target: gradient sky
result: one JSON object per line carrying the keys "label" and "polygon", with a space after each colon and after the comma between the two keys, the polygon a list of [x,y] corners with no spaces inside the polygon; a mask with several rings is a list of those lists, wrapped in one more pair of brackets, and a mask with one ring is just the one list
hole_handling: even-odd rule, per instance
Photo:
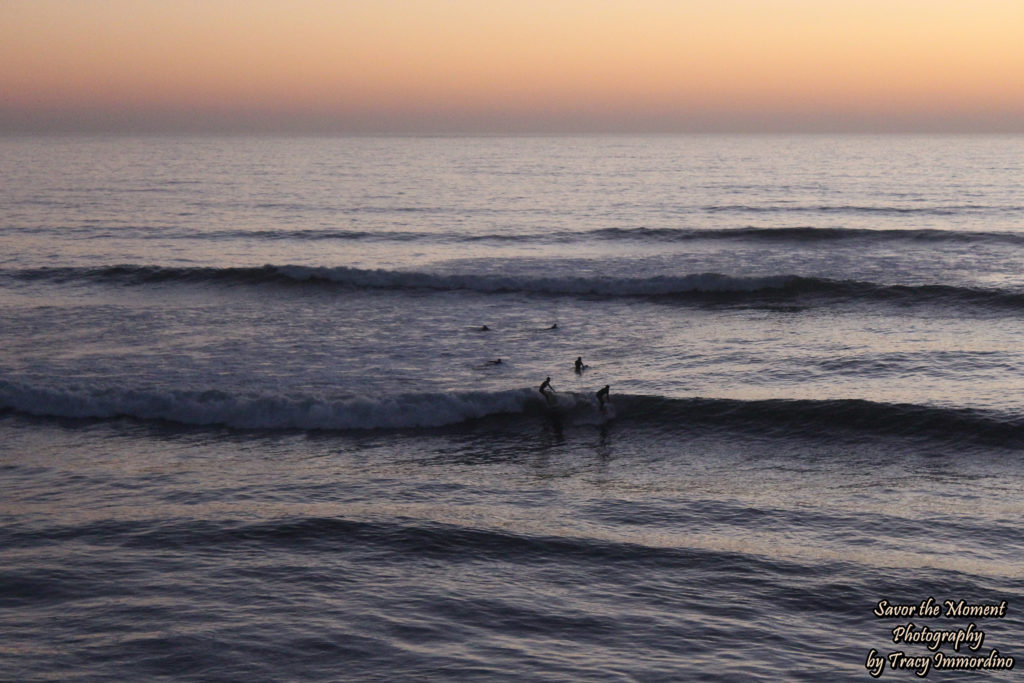
{"label": "gradient sky", "polygon": [[491,133],[771,131],[1024,132],[1024,0],[0,0],[0,131],[86,130],[383,133]]}

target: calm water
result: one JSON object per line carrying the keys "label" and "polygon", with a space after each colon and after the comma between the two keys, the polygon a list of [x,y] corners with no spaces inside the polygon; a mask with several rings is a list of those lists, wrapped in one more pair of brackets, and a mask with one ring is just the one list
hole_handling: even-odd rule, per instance
{"label": "calm water", "polygon": [[[898,625],[952,632],[972,624],[986,636],[978,650],[941,645],[945,657],[1022,657],[1024,645],[1024,137],[762,137],[313,139],[0,137],[0,678],[7,680],[869,680],[868,653],[935,657],[924,642],[892,642]],[[916,605],[928,598],[1007,606],[1003,617],[875,617],[878,601]],[[929,679],[1017,680],[1022,667],[957,674],[931,665]],[[882,678],[917,679],[887,662]],[[612,401],[602,410],[593,392],[606,384]],[[547,376],[556,392],[546,400],[536,389]]]}

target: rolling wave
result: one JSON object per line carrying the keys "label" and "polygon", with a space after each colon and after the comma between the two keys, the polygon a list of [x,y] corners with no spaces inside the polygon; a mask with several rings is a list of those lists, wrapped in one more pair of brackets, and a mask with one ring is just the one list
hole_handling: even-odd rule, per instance
{"label": "rolling wave", "polygon": [[850,241],[884,243],[893,242],[944,243],[984,243],[1024,245],[1024,234],[1007,231],[967,231],[932,229],[880,229],[798,226],[769,228],[748,226],[741,228],[703,229],[647,228],[607,228],[593,231],[590,235],[606,239],[632,239],[658,241],[735,240],[805,242],[834,241],[839,242]]}
{"label": "rolling wave", "polygon": [[50,268],[8,271],[6,276],[21,280],[47,280],[61,283],[76,282],[110,282],[139,285],[158,283],[212,283],[297,285],[301,284],[348,289],[462,291],[490,294],[514,293],[555,296],[589,296],[605,298],[645,298],[669,302],[770,304],[790,302],[819,305],[845,301],[863,301],[902,304],[946,304],[959,306],[1017,310],[1024,309],[1024,291],[939,284],[890,284],[784,274],[746,277],[709,273],[631,278],[570,276],[550,277],[527,275],[449,274],[394,270],[278,265],[226,268],[119,265],[99,268]]}
{"label": "rolling wave", "polygon": [[714,213],[720,212],[735,213],[786,213],[861,214],[898,215],[925,215],[946,216],[994,212],[1019,212],[1022,207],[1012,206],[995,206],[984,204],[961,204],[909,206],[838,204],[801,205],[797,204],[717,204],[700,207],[704,211]]}
{"label": "rolling wave", "polygon": [[[373,549],[397,554],[401,558],[435,558],[453,562],[479,562],[482,558],[518,563],[558,557],[564,563],[601,565],[611,561],[621,564],[700,566],[703,570],[751,575],[783,565],[791,570],[800,567],[792,561],[749,554],[735,550],[643,544],[610,534],[600,537],[584,535],[542,535],[503,528],[471,527],[427,520],[371,521],[341,517],[290,517],[259,522],[174,520],[156,522],[110,520],[92,521],[25,531],[18,529],[0,529],[0,536],[6,548],[25,548],[74,540],[100,545],[160,551],[256,547],[268,549],[327,551],[331,552]],[[40,592],[37,579],[21,576],[15,591],[5,583],[0,589],[0,597],[12,602],[30,591]]]}
{"label": "rolling wave", "polygon": [[806,226],[714,228],[621,227],[534,232],[474,233],[464,231],[360,230],[334,228],[280,229],[229,229],[217,230],[180,228],[165,226],[91,226],[15,227],[9,229],[36,234],[73,235],[86,239],[145,239],[156,240],[179,239],[221,241],[240,240],[317,242],[322,241],[361,242],[416,242],[449,244],[470,243],[524,243],[563,244],[597,240],[661,243],[708,241],[788,242],[803,243],[822,242],[880,244],[907,242],[922,244],[986,244],[1024,245],[1024,235],[1019,232],[930,229],[881,229]]}
{"label": "rolling wave", "polygon": [[1024,448],[1024,418],[975,409],[875,402],[859,399],[787,399],[747,400],[712,398],[684,398],[615,394],[612,406],[601,412],[593,394],[558,393],[549,405],[531,388],[496,391],[419,393],[368,398],[331,398],[308,396],[234,395],[219,391],[175,391],[117,390],[106,387],[40,387],[0,380],[0,409],[40,417],[59,418],[160,420],[184,425],[223,426],[241,429],[355,431],[462,427],[486,419],[504,427],[518,428],[535,424],[539,420],[554,419],[567,425],[602,425],[613,419],[617,425],[674,431],[707,430],[747,431],[783,438],[808,437],[816,439],[874,435],[927,438],[945,443],[977,443]]}

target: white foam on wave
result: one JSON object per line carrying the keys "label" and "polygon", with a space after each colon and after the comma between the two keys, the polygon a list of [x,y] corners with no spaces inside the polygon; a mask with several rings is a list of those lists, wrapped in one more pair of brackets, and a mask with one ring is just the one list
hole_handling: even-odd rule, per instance
{"label": "white foam on wave", "polygon": [[193,425],[225,425],[236,428],[259,429],[309,429],[344,430],[427,427],[439,427],[493,415],[523,413],[529,404],[539,401],[535,391],[528,389],[487,392],[432,393],[360,398],[327,398],[256,395],[235,396],[218,391],[155,391],[93,387],[32,387],[13,382],[0,381],[0,406],[17,411],[38,416],[81,418],[103,418],[126,417],[169,421]]}

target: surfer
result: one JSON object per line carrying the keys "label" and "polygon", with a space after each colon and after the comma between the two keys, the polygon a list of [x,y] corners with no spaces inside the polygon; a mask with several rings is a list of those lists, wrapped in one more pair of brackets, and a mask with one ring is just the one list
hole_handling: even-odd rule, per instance
{"label": "surfer", "polygon": [[606,385],[596,392],[596,396],[599,402],[599,407],[603,409],[605,404],[608,400],[608,396],[610,388],[610,385]]}
{"label": "surfer", "polygon": [[546,399],[550,399],[554,391],[550,384],[550,377],[547,377],[544,381],[539,387],[539,391]]}
{"label": "surfer", "polygon": [[502,363],[502,359],[498,357],[498,359],[488,361],[486,362],[490,365],[497,365]]}
{"label": "surfer", "polygon": [[558,328],[558,326],[556,322],[546,329],[551,330],[559,329]]}
{"label": "surfer", "polygon": [[575,372],[580,375],[587,366],[583,362],[581,356],[575,360]]}
{"label": "surfer", "polygon": [[479,331],[490,331],[490,329],[486,324],[479,328]]}

